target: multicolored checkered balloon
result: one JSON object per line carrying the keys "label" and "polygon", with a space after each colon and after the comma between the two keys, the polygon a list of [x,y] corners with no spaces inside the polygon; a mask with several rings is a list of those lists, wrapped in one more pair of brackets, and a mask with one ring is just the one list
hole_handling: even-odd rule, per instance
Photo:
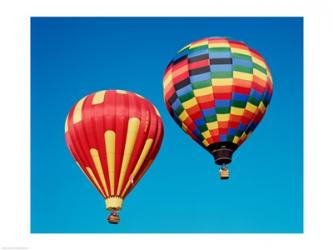
{"label": "multicolored checkered balloon", "polygon": [[214,156],[216,164],[223,165],[231,162],[232,153],[242,144],[256,127],[263,117],[272,96],[272,78],[268,66],[260,54],[241,42],[230,40],[226,38],[215,37],[200,40],[189,44],[182,48],[168,65],[163,79],[165,104],[172,117],[182,129],[198,143],[210,152]]}

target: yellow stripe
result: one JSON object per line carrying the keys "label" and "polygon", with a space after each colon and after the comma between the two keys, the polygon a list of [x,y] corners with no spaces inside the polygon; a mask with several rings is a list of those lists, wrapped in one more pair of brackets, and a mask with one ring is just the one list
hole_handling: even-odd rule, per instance
{"label": "yellow stripe", "polygon": [[231,107],[231,111],[230,112],[231,114],[240,115],[240,116],[243,115],[244,109],[243,108]]}
{"label": "yellow stripe", "polygon": [[217,79],[213,79],[211,80],[212,82],[212,86],[231,86],[233,82],[233,78],[221,78]]}
{"label": "yellow stripe", "polygon": [[257,110],[257,106],[256,106],[249,102],[247,102],[245,109],[251,112],[252,113],[253,113]]}
{"label": "yellow stripe", "polygon": [[86,97],[85,97],[81,99],[76,105],[74,109],[73,118],[73,124],[74,124],[81,121],[82,119],[82,109],[83,103]]}
{"label": "yellow stripe", "polygon": [[68,130],[68,115],[66,116],[65,125],[65,134]]}
{"label": "yellow stripe", "polygon": [[104,90],[102,91],[100,91],[96,92],[93,98],[92,103],[94,105],[99,104],[104,102],[104,99],[106,91]]}
{"label": "yellow stripe", "polygon": [[140,120],[137,118],[130,118],[128,124],[128,128],[127,132],[125,148],[121,168],[120,176],[117,189],[117,194],[119,197],[123,183],[124,179],[132,153],[136,140],[140,124]]}
{"label": "yellow stripe", "polygon": [[239,79],[243,80],[247,80],[252,81],[253,79],[253,75],[251,74],[246,73],[242,72],[234,71],[233,73],[233,77]]}
{"label": "yellow stripe", "polygon": [[[152,145],[153,141],[154,140],[150,138],[146,140],[144,147],[133,171],[131,174],[130,178],[134,179],[135,178],[143,163],[146,158],[147,155]],[[126,186],[121,195],[121,197],[123,197],[127,191],[131,183],[131,181],[129,180],[126,185]]]}
{"label": "yellow stripe", "polygon": [[107,188],[105,179],[104,174],[101,163],[98,150],[94,149],[96,148],[91,148],[90,151],[91,156],[93,160],[95,166],[98,173],[99,177],[100,178],[104,189],[107,196],[109,196],[109,193]]}
{"label": "yellow stripe", "polygon": [[89,179],[93,181],[92,182],[96,185],[98,189],[102,194],[105,198],[106,196],[99,184],[96,178],[93,173],[92,169],[89,167],[88,167],[86,168],[90,177]]}
{"label": "yellow stripe", "polygon": [[111,193],[111,195],[114,195],[114,191],[115,183],[114,185],[115,169],[115,151],[116,153],[115,144],[115,132],[110,130],[107,130],[104,135],[106,151],[107,155],[107,160],[109,177]]}

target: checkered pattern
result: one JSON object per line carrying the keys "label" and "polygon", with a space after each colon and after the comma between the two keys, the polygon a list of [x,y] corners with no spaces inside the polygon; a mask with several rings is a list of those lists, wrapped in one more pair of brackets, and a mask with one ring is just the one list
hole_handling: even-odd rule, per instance
{"label": "checkered pattern", "polygon": [[171,115],[180,127],[196,141],[204,147],[220,142],[232,142],[238,146],[242,144],[259,123],[264,114],[272,96],[272,78],[268,67],[263,58],[255,51],[248,47],[244,43],[222,38],[207,38],[192,43],[181,49],[167,67],[163,80],[164,88],[164,97],[166,105]]}

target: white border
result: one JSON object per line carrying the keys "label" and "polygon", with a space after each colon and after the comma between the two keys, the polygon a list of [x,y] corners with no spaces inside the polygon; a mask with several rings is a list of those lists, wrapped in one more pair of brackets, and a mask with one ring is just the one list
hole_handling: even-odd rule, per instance
{"label": "white border", "polygon": [[[332,70],[332,18],[330,1],[292,1],[288,0],[270,1],[248,1],[244,0],[230,1],[207,0],[203,1],[156,1],[151,0],[129,1],[122,0],[115,3],[110,0],[98,1],[70,1],[66,0],[50,1],[29,0],[31,1],[0,1],[0,50],[1,118],[0,136],[2,165],[0,175],[1,208],[0,217],[0,247],[27,247],[31,249],[74,249],[111,248],[120,247],[124,248],[167,249],[173,248],[200,249],[215,247],[230,249],[290,249],[319,248],[332,249],[333,244],[331,239],[333,222],[332,217],[332,185],[333,167],[329,145],[332,140],[330,130],[333,112],[329,109],[332,105],[332,79],[330,75]],[[206,234],[150,235],[92,234],[88,235],[72,234],[65,235],[59,234],[31,235],[29,226],[30,222],[30,175],[29,171],[30,157],[30,42],[30,16],[146,16],[154,16],[305,16],[305,163],[305,208],[304,234]]]}

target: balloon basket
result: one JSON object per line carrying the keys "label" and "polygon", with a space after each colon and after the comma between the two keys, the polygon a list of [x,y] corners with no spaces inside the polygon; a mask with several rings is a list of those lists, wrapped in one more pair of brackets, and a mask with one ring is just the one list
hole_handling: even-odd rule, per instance
{"label": "balloon basket", "polygon": [[220,172],[220,178],[221,180],[225,180],[229,179],[229,170],[227,169],[221,169]]}
{"label": "balloon basket", "polygon": [[118,224],[120,221],[119,215],[117,214],[111,214],[107,219],[109,223],[114,224]]}

